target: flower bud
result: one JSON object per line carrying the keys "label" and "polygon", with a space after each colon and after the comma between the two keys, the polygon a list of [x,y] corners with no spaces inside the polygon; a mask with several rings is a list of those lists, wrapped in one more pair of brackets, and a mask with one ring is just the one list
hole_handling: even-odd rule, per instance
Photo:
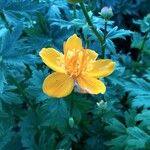
{"label": "flower bud", "polygon": [[100,13],[103,18],[107,20],[111,18],[113,16],[113,12],[111,7],[104,7],[102,8]]}
{"label": "flower bud", "polygon": [[104,102],[102,99],[101,101],[96,103],[98,107],[102,108],[106,108],[107,106],[107,102]]}
{"label": "flower bud", "polygon": [[1,63],[3,59],[1,55],[0,58],[0,63]]}
{"label": "flower bud", "polygon": [[82,2],[84,0],[66,0],[70,3],[73,4]]}
{"label": "flower bud", "polygon": [[96,103],[97,105],[95,110],[95,114],[98,115],[102,115],[106,113],[107,111],[107,102],[104,102],[102,99],[101,101]]}
{"label": "flower bud", "polygon": [[74,121],[73,117],[70,117],[69,120],[69,125],[72,129],[74,126]]}

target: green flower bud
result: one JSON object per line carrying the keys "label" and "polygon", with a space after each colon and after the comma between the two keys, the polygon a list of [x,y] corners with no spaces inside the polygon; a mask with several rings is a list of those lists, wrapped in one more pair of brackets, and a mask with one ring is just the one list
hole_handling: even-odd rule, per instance
{"label": "green flower bud", "polygon": [[101,101],[96,103],[97,105],[95,110],[95,114],[98,115],[102,115],[106,113],[107,111],[107,102],[104,102],[102,99]]}
{"label": "green flower bud", "polygon": [[102,101],[96,103],[98,107],[103,107],[103,108],[107,107],[107,102],[104,102],[104,100],[100,100]]}
{"label": "green flower bud", "polygon": [[69,120],[69,125],[72,129],[74,126],[74,121],[73,117],[70,117]]}
{"label": "green flower bud", "polygon": [[84,0],[66,0],[70,3],[73,4],[82,2]]}
{"label": "green flower bud", "polygon": [[100,13],[103,18],[107,20],[111,18],[113,16],[113,12],[111,7],[104,7],[102,8]]}
{"label": "green flower bud", "polygon": [[0,56],[0,64],[2,61],[2,56]]}

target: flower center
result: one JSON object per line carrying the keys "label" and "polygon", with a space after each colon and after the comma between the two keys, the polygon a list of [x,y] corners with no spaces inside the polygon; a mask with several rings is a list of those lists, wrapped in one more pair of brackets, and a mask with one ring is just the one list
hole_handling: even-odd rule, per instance
{"label": "flower center", "polygon": [[68,50],[65,55],[65,68],[68,74],[74,78],[76,78],[86,69],[87,61],[87,54],[85,49],[74,49],[72,50]]}

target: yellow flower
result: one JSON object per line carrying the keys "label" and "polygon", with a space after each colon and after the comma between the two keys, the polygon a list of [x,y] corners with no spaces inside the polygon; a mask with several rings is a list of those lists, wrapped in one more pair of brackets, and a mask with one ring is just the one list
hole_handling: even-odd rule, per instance
{"label": "yellow flower", "polygon": [[96,78],[100,78],[105,77],[109,75],[113,72],[115,67],[115,63],[111,60],[107,59],[103,59],[97,60],[96,59],[98,55],[95,51],[89,49],[85,49],[82,47],[82,43],[79,37],[75,34],[69,38],[64,44],[64,54],[52,48],[44,48],[40,51],[39,55],[40,55],[44,63],[53,70],[55,71],[55,72],[47,76],[43,84],[43,89],[44,93],[48,95],[48,96],[60,98],[69,95],[72,91],[74,87],[74,85],[78,85],[81,89],[87,93],[93,94],[97,94],[101,93],[104,94],[106,90],[106,88],[103,82]]}

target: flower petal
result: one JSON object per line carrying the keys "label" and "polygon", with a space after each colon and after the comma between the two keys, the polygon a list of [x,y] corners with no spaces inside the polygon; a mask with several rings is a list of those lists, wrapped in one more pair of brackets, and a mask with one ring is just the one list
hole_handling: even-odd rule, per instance
{"label": "flower petal", "polygon": [[64,58],[63,54],[52,48],[43,48],[39,53],[39,54],[41,57],[44,63],[53,70],[58,72],[65,73],[64,64]]}
{"label": "flower petal", "polygon": [[105,77],[109,75],[114,71],[115,67],[115,62],[111,61],[113,60],[105,59],[101,59],[103,60],[98,60],[92,63],[92,66],[90,70],[87,70],[87,72],[85,74],[89,76],[98,78],[101,77]]}
{"label": "flower petal", "polygon": [[88,93],[93,94],[97,94],[101,93],[104,94],[106,90],[106,87],[103,82],[97,79],[87,76],[82,76],[78,77],[77,81],[79,85],[82,89],[87,91]]}
{"label": "flower petal", "polygon": [[47,77],[44,81],[43,85],[43,89],[44,93],[48,95],[48,96],[55,97],[59,98],[64,97],[68,95],[72,92],[74,86],[74,82],[72,78],[71,77],[67,75],[62,73],[55,72],[50,75],[48,76]]}
{"label": "flower petal", "polygon": [[86,49],[88,54],[89,60],[97,60],[95,59],[99,56],[98,55],[94,50]]}
{"label": "flower petal", "polygon": [[64,42],[64,53],[65,55],[68,50],[70,51],[74,50],[72,51],[77,50],[83,49],[82,48],[82,42],[80,38],[75,34],[73,35],[69,38],[67,40],[65,44]]}

